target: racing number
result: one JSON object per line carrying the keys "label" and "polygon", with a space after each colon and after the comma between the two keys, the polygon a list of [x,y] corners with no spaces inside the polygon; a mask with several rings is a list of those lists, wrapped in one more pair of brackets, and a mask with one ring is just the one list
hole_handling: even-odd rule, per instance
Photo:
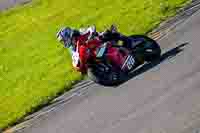
{"label": "racing number", "polygon": [[135,58],[134,60],[133,56],[129,56],[129,58],[127,62],[127,66],[130,71],[131,67],[132,69],[135,63]]}

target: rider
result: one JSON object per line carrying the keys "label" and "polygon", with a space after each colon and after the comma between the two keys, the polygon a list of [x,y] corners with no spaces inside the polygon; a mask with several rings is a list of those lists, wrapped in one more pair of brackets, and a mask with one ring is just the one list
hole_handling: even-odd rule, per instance
{"label": "rider", "polygon": [[57,38],[63,45],[64,43],[64,47],[69,48],[71,49],[72,57],[72,63],[74,67],[78,70],[83,73],[86,73],[87,69],[87,61],[91,58],[96,56],[96,51],[99,46],[105,42],[113,40],[114,41],[123,40],[121,41],[126,41],[126,38],[117,32],[117,31],[116,27],[112,25],[110,30],[106,30],[105,32],[100,33],[96,32],[96,30],[95,26],[91,26],[87,28],[78,30],[67,27],[60,29],[58,33],[57,34]]}

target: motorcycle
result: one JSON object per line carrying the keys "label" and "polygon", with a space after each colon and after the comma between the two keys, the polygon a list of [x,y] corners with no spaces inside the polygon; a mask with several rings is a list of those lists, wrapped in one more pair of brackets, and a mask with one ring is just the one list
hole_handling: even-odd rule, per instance
{"label": "motorcycle", "polygon": [[134,70],[139,66],[144,64],[146,62],[151,62],[161,57],[161,49],[158,43],[154,40],[144,35],[133,35],[131,36],[127,36],[129,48],[125,47],[124,46],[119,44],[121,42],[112,42],[112,41],[102,44],[102,45],[97,51],[97,55],[96,59],[89,61],[88,62],[88,67],[87,74],[90,79],[97,83],[104,85],[117,85],[124,81],[125,77],[126,77]]}

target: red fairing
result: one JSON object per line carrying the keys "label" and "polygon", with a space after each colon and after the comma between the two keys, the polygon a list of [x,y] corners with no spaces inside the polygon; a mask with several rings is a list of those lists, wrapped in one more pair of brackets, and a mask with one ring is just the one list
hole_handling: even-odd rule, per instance
{"label": "red fairing", "polygon": [[117,67],[121,67],[123,64],[126,58],[126,54],[124,57],[119,51],[118,48],[112,47],[110,46],[108,49],[107,53],[106,54],[106,58],[107,56],[108,60],[110,60],[113,65]]}
{"label": "red fairing", "polygon": [[[80,64],[76,69],[81,72],[84,73],[87,71],[87,63],[88,59],[96,59],[96,54],[97,48],[99,48],[101,46],[102,42],[98,37],[94,39],[88,40],[88,36],[91,34],[89,33],[82,35],[77,38],[76,39],[76,47],[78,47],[79,54],[80,60]],[[106,58],[108,58],[113,65],[117,67],[121,67],[123,64],[126,58],[126,56],[124,56],[119,52],[118,48],[112,47],[112,46],[111,42],[108,46],[108,49],[106,54]]]}

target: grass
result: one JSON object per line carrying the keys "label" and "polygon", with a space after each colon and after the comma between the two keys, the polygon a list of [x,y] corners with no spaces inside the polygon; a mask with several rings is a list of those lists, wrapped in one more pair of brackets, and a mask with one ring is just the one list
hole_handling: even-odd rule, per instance
{"label": "grass", "polygon": [[188,0],[106,0],[34,0],[29,4],[16,7],[8,11],[0,12],[0,128],[8,127],[40,105],[46,103],[51,99],[55,97],[62,92],[69,90],[74,82],[81,80],[81,75],[72,69],[70,56],[67,50],[62,47],[56,40],[55,35],[59,28],[66,25],[78,28],[84,26],[95,24],[98,30],[102,30],[113,23],[117,24],[119,30],[125,34],[129,34],[133,33],[142,34],[150,30],[168,17],[174,15],[177,9],[189,2]]}

